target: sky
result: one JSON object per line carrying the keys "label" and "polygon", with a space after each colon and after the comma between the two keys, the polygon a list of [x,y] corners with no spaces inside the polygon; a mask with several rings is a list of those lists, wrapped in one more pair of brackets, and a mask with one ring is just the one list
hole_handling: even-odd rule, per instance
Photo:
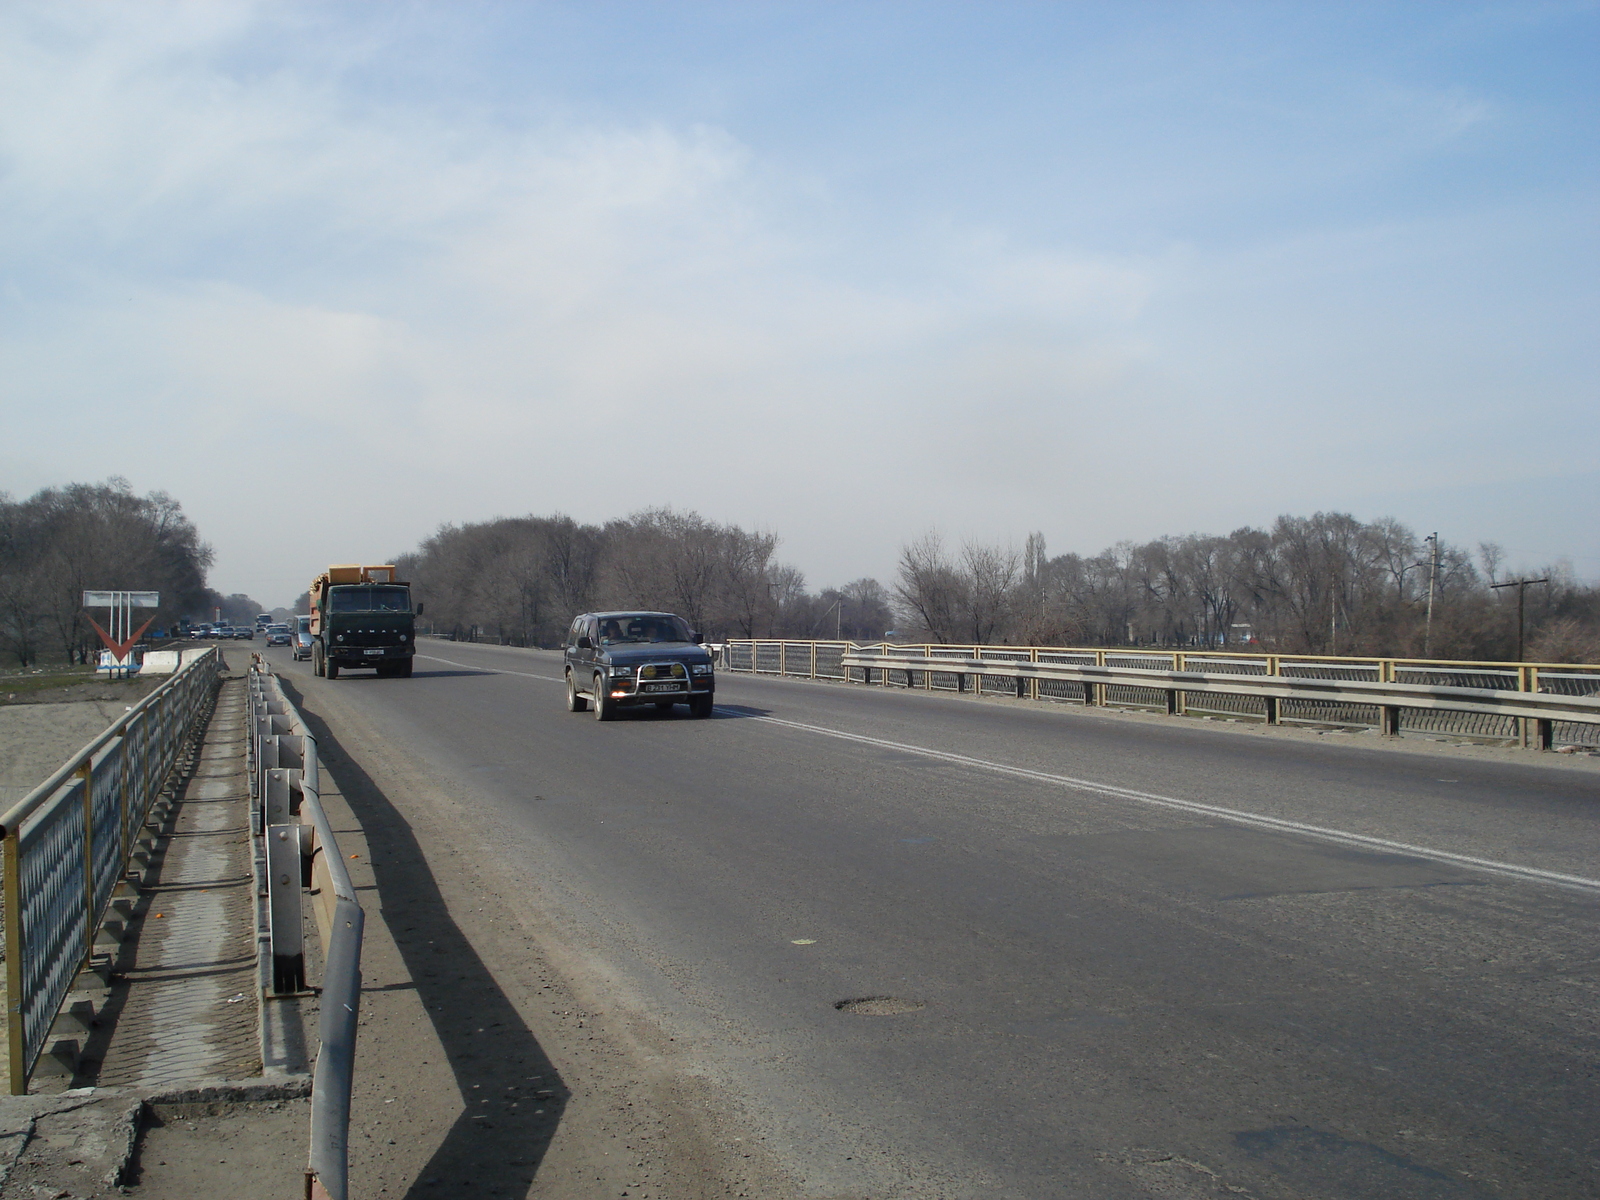
{"label": "sky", "polygon": [[893,572],[901,546],[923,534],[1016,545],[1038,530],[1052,555],[1333,510],[1394,518],[1455,544],[1502,543],[1510,571],[1566,559],[1581,579],[1600,580],[1600,170],[1600,6],[1594,3],[554,3],[60,3],[0,5],[0,491],[119,477],[177,498],[216,552],[211,586],[287,605],[328,562],[388,562],[446,524],[555,511],[595,523],[661,504],[776,534],[813,589]]}

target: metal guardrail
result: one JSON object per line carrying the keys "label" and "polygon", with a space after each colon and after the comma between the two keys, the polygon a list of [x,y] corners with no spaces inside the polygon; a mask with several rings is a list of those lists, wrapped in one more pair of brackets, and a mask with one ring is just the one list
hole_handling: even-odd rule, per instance
{"label": "metal guardrail", "polygon": [[1547,749],[1556,744],[1600,747],[1600,665],[1502,663],[1089,648],[1009,647],[735,640],[723,647],[723,667],[728,670],[953,691],[1010,695],[1022,698],[1157,709],[1176,714],[1213,714],[1264,721],[1376,726],[1388,735],[1408,731],[1529,741]]}
{"label": "metal guardrail", "polygon": [[200,655],[112,724],[50,777],[0,817],[3,860],[7,1045],[10,1094],[24,1095],[59,1011],[79,974],[95,957],[95,938],[137,848],[147,817],[213,696],[222,662],[214,647]]}
{"label": "metal guardrail", "polygon": [[291,996],[306,993],[302,894],[309,888],[323,952],[319,1044],[313,1076],[306,1195],[314,1200],[346,1200],[348,1193],[348,1127],[361,987],[360,960],[365,918],[320,799],[320,779],[316,740],[260,656],[256,655],[249,675],[247,751],[259,865],[267,883],[266,904],[272,962],[272,995]]}

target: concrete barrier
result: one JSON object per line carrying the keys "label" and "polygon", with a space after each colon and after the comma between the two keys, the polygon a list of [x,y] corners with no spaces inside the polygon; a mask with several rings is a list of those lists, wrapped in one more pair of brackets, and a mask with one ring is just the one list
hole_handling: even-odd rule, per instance
{"label": "concrete barrier", "polygon": [[163,650],[149,651],[144,654],[139,673],[147,675],[163,675],[172,674],[207,652],[209,648],[200,647],[180,650]]}

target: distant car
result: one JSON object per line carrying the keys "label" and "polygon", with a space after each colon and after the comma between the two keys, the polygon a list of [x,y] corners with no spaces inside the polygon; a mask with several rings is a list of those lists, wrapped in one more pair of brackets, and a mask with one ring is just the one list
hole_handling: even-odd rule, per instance
{"label": "distant car", "polygon": [[265,627],[266,646],[290,645],[292,637],[289,627],[284,624],[272,624]]}
{"label": "distant car", "polygon": [[310,660],[313,655],[313,641],[310,629],[310,618],[308,614],[296,617],[296,624],[291,643],[292,655],[294,660]]}
{"label": "distant car", "polygon": [[249,626],[235,626],[232,631],[233,638],[240,640],[254,640],[255,632],[254,628]]}
{"label": "distant car", "polygon": [[611,720],[620,708],[650,705],[666,711],[678,703],[687,703],[693,717],[709,717],[713,712],[715,683],[711,657],[682,618],[663,612],[604,612],[578,615],[568,631],[564,652],[568,711],[583,712],[592,704],[598,720]]}

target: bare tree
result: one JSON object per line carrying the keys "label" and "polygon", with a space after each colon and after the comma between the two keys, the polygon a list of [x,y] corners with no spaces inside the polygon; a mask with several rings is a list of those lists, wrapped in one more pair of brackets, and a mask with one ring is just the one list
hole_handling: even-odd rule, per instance
{"label": "bare tree", "polygon": [[1018,602],[1017,591],[1023,575],[1022,557],[1015,548],[999,547],[969,541],[963,545],[961,558],[967,629],[975,645],[994,641],[997,635],[1008,632]]}
{"label": "bare tree", "polygon": [[934,642],[949,643],[960,626],[965,602],[963,582],[954,564],[946,556],[941,538],[936,531],[929,531],[919,540],[902,547],[897,581],[892,592],[908,626],[925,633]]}

